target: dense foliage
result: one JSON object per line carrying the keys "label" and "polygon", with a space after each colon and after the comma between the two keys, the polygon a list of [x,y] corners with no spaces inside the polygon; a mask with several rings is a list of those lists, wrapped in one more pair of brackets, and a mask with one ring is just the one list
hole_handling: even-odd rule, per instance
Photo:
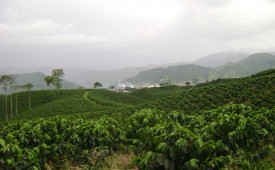
{"label": "dense foliage", "polygon": [[[46,120],[42,119],[35,121],[18,121],[8,125],[0,131],[0,168],[9,168],[13,167],[22,168],[31,168],[35,169],[45,167],[50,161],[62,163],[62,160],[66,159],[76,162],[84,162],[92,166],[99,166],[98,163],[111,153],[125,147],[133,148],[137,156],[134,161],[141,169],[195,169],[222,168],[230,166],[247,168],[251,168],[254,163],[266,157],[274,151],[273,145],[275,137],[275,109],[269,110],[264,108],[260,110],[253,110],[248,106],[231,104],[214,110],[206,111],[202,114],[187,115],[179,112],[173,112],[167,113],[162,111],[149,109],[140,111],[131,116],[125,125],[120,124],[116,121],[106,117],[96,121],[88,121],[81,119],[71,120],[63,118],[54,118]],[[90,159],[95,151],[100,153],[98,160]]]}
{"label": "dense foliage", "polygon": [[[8,112],[12,111],[10,105],[11,98],[13,103],[13,110],[15,113],[16,95],[18,114],[10,121],[0,121],[0,169],[43,169],[49,166],[53,168],[62,168],[67,160],[72,164],[85,164],[95,169],[102,168],[105,158],[115,152],[134,152],[135,156],[133,163],[141,169],[219,169],[223,168],[242,169],[264,169],[273,168],[275,164],[271,157],[274,157],[275,123],[275,69],[262,72],[249,77],[238,79],[222,79],[193,87],[183,87],[171,86],[139,90],[126,94],[102,90],[61,90],[58,96],[56,91],[31,91],[32,109],[28,107],[29,92],[22,92],[8,96]],[[5,113],[4,96],[0,96],[0,114]],[[271,159],[271,163],[265,162]]]}
{"label": "dense foliage", "polygon": [[142,169],[200,169],[223,168],[227,166],[234,166],[247,168],[251,168],[251,162],[264,158],[274,151],[272,144],[274,143],[275,122],[275,109],[271,110],[263,109],[258,111],[254,111],[249,107],[242,105],[236,105],[232,104],[221,108],[204,112],[203,114],[187,115],[176,112],[167,113],[154,110],[144,110],[132,116],[129,120],[127,127],[127,134],[129,138],[133,139],[138,156],[136,161]]}
{"label": "dense foliage", "polygon": [[210,83],[206,86],[200,85],[196,87],[181,91],[180,95],[163,98],[161,100],[151,103],[147,103],[139,106],[139,108],[156,108],[162,110],[168,111],[177,110],[183,111],[188,114],[190,114],[216,108],[222,106],[231,102],[240,104],[243,103],[259,108],[263,107],[272,108],[275,104],[275,76],[274,72],[269,71],[269,72],[260,76],[256,76],[239,79],[225,83],[220,79],[221,83],[214,82]]}
{"label": "dense foliage", "polygon": [[29,168],[36,169],[44,166],[51,161],[58,162],[65,158],[75,161],[83,160],[94,165],[94,162],[89,162],[87,156],[92,154],[92,152],[99,150],[104,150],[107,154],[118,149],[125,136],[120,128],[120,125],[114,120],[106,118],[103,118],[98,121],[86,121],[81,119],[71,120],[57,118],[46,120],[42,120],[23,122],[15,122],[2,129],[0,133],[0,169],[15,167],[19,169],[24,168]]}

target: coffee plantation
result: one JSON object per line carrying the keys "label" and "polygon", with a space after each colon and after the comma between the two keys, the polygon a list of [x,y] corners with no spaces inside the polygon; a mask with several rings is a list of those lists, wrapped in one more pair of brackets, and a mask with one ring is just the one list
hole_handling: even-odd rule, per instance
{"label": "coffee plantation", "polygon": [[235,79],[221,79],[192,87],[176,87],[176,86],[137,90],[128,94],[113,92],[105,90],[61,90],[58,96],[55,90],[31,91],[32,103],[32,110],[28,106],[28,92],[17,93],[17,101],[12,97],[12,110],[10,106],[11,95],[9,95],[8,113],[17,109],[18,115],[14,115],[9,121],[5,121],[5,97],[0,95],[0,112],[1,116],[0,127],[0,169],[44,169],[51,168],[55,169],[77,167],[92,169],[106,169],[106,162],[110,156],[120,153],[134,155],[127,168],[134,169],[230,169],[274,169],[275,109],[275,73],[274,69],[243,78]]}

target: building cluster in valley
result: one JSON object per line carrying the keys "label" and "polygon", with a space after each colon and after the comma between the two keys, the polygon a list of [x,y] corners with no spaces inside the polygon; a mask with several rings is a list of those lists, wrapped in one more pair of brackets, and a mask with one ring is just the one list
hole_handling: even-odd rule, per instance
{"label": "building cluster in valley", "polygon": [[[138,85],[134,85],[131,83],[126,81],[124,82],[120,82],[114,85],[108,87],[107,89],[111,91],[122,92],[127,93],[131,92],[132,89],[139,89],[146,88],[161,87],[165,86],[172,85],[171,83],[157,83],[155,84],[145,83]],[[179,83],[174,85],[181,86],[190,86],[195,85],[202,82],[197,82],[195,83],[191,81],[188,81],[191,83],[184,82],[186,83]]]}

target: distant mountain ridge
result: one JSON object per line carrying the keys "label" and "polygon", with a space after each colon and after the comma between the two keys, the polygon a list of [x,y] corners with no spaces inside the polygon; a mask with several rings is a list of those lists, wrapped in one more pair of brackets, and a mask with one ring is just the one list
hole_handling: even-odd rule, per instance
{"label": "distant mountain ridge", "polygon": [[229,78],[248,76],[255,73],[271,68],[275,68],[275,55],[268,53],[258,53],[251,55],[246,58],[241,60],[236,63],[230,63],[220,66],[216,68],[206,67],[192,64],[188,65],[171,66],[167,68],[157,68],[150,70],[144,71],[140,73],[136,76],[125,80],[135,84],[154,84],[159,83],[165,81],[170,81],[175,84],[179,84],[184,83],[188,81],[193,81],[196,79],[201,82],[216,79],[220,77],[223,78]]}
{"label": "distant mountain ridge", "polygon": [[[87,88],[91,88],[96,81],[100,82],[106,87],[118,83],[135,76],[144,71],[162,67],[169,68],[167,67],[182,65],[194,64],[206,67],[218,67],[225,64],[229,62],[234,63],[242,59],[243,59],[249,55],[248,53],[240,52],[222,52],[218,53],[212,54],[202,57],[195,61],[190,62],[186,62],[182,61],[180,62],[169,63],[158,65],[149,65],[141,67],[137,67],[125,68],[113,70],[104,70],[106,71],[98,70],[91,70],[87,68],[75,67],[68,67],[62,68],[65,73],[65,79],[83,86]],[[0,69],[0,73],[6,74],[11,73],[15,74],[20,73],[33,73],[38,71],[46,74],[50,74],[52,67],[38,68],[30,68],[2,67]],[[210,79],[217,76],[211,74]]]}
{"label": "distant mountain ridge", "polygon": [[87,71],[80,73],[79,73],[72,75],[68,75],[66,78],[71,81],[75,82],[89,88],[93,87],[93,84],[98,81],[98,82],[102,83],[104,87],[111,85],[115,84],[115,83],[123,81],[128,78],[134,76],[135,76],[140,72],[145,70],[150,69],[157,67],[156,65],[149,65],[151,66],[139,67],[129,68],[125,68],[121,69],[104,71],[94,70]]}
{"label": "distant mountain ridge", "polygon": [[93,83],[97,81],[101,82],[104,86],[108,86],[125,80],[134,76],[135,76],[144,71],[161,67],[167,67],[181,65],[196,64],[202,66],[213,67],[217,67],[221,65],[223,65],[229,62],[236,62],[248,56],[249,55],[248,53],[238,52],[220,52],[222,53],[218,53],[205,56],[195,61],[189,62],[177,62],[158,65],[150,65],[142,67],[125,68],[113,70],[106,71],[92,70],[67,76],[66,78],[71,81],[77,82],[79,84],[83,85],[88,88],[92,86]]}
{"label": "distant mountain ridge", "polygon": [[[52,85],[48,87],[45,82],[44,79],[44,78],[46,75],[40,72],[34,72],[34,73],[16,74],[16,79],[15,84],[18,85],[23,85],[29,83],[33,84],[35,86],[31,89],[34,90],[39,90],[54,89],[54,87]],[[62,89],[76,89],[78,86],[75,84],[66,80],[63,80],[62,83]],[[1,90],[0,88],[0,91],[2,94]]]}
{"label": "distant mountain ridge", "polygon": [[190,64],[194,64],[207,67],[218,67],[227,64],[228,62],[235,63],[249,56],[249,54],[248,53],[240,52],[221,52],[223,53],[218,53],[212,54],[202,57],[195,61],[191,62],[190,63]]}

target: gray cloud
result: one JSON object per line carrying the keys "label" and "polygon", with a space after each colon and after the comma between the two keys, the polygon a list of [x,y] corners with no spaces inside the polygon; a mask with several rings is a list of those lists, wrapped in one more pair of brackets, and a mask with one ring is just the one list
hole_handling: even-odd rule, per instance
{"label": "gray cloud", "polygon": [[29,66],[76,66],[94,69],[108,69],[142,65],[167,63],[179,61],[190,61],[207,54],[216,52],[233,50],[254,49],[254,51],[268,49],[273,46],[275,34],[274,26],[275,16],[275,6],[273,0],[244,0],[240,1],[234,0],[206,0],[169,0],[108,0],[96,1],[84,0],[80,1],[68,0],[51,0],[47,1],[41,0],[1,0],[0,5],[0,66]]}

